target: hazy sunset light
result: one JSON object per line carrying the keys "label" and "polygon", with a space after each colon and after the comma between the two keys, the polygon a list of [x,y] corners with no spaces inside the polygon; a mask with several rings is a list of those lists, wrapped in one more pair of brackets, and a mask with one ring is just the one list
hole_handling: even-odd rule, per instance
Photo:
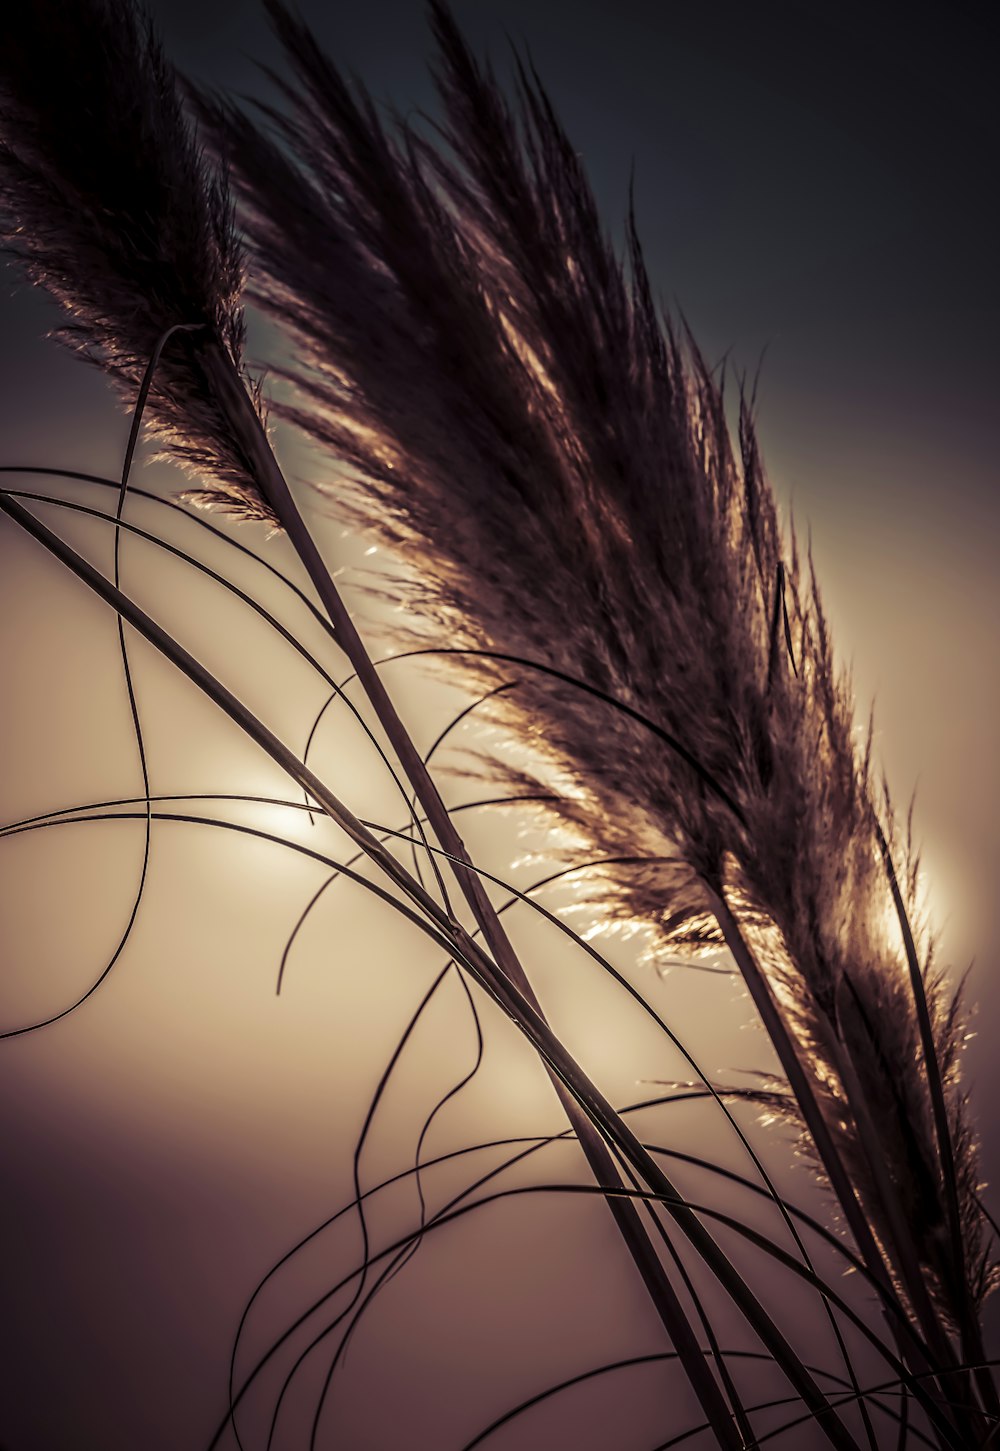
{"label": "hazy sunset light", "polygon": [[[984,27],[964,4],[895,20],[890,7],[687,7],[593,0],[370,0],[366,6],[149,0],[150,33],[132,0],[16,0],[0,52],[0,229],[8,245],[0,338],[0,730],[0,1098],[3,1345],[0,1451],[711,1451],[962,1451],[1000,1443],[998,1260],[1000,945],[1000,639],[995,110]],[[145,399],[126,487],[121,482],[139,394]]]}

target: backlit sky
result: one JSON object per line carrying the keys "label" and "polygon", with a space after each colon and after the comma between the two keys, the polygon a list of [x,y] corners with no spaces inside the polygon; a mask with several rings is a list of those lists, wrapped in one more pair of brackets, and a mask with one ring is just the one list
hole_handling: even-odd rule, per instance
{"label": "backlit sky", "polygon": [[[976,958],[967,991],[980,1006],[965,1066],[983,1139],[985,1176],[1000,1184],[1000,1068],[994,1046],[1000,1019],[1000,765],[1000,582],[1000,380],[996,186],[998,127],[988,38],[970,5],[923,7],[902,28],[886,6],[716,5],[455,0],[469,40],[502,63],[508,35],[525,43],[587,165],[608,225],[618,225],[634,167],[639,226],[654,283],[686,317],[707,356],[753,374],[761,358],[760,431],[771,480],[813,548],[841,659],[853,664],[861,719],[875,696],[879,753],[899,801],[919,782],[917,823],[945,957],[961,970]],[[349,1141],[403,1014],[410,969],[428,980],[435,961],[399,925],[379,919],[376,953],[349,896],[316,925],[277,1012],[272,979],[290,923],[320,879],[239,840],[224,846],[164,825],[133,949],[86,1010],[57,1029],[0,1046],[0,1131],[9,1177],[0,1223],[13,1257],[0,1267],[5,1342],[0,1444],[8,1451],[201,1451],[219,1414],[234,1322],[260,1273],[349,1192]],[[445,1451],[538,1384],[531,1316],[552,1350],[551,1377],[653,1345],[657,1334],[598,1222],[569,1232],[552,1207],[495,1220],[494,1263],[478,1260],[472,1216],[455,1235],[474,1315],[427,1247],[406,1271],[410,1285],[355,1343],[332,1445],[363,1451],[404,1443]],[[136,790],[113,635],[106,613],[5,524],[0,525],[3,819]],[[2,844],[0,919],[11,1022],[59,1005],[122,927],[141,828],[110,825]],[[9,276],[0,295],[0,462],[38,462],[115,473],[127,426],[102,382],[41,338],[55,316]],[[146,554],[131,583],[291,737],[321,696],[234,612]],[[160,790],[284,790],[279,778],[141,650],[137,678]],[[404,111],[433,104],[423,65],[430,43],[418,0],[369,0],[365,6],[303,0],[302,11],[337,59]],[[275,59],[265,23],[247,0],[152,4],[172,56],[198,78],[243,91],[259,87],[251,58]],[[495,1024],[499,1048],[436,1148],[558,1123],[530,1064]],[[558,1416],[496,1446],[651,1446],[672,1410],[662,1384],[622,1381],[636,1402],[580,1401],[571,1442]],[[633,1023],[625,1070],[548,966],[548,939],[525,937],[545,961],[566,1032],[624,1102],[650,1096],[641,1078],[681,1076]],[[747,1061],[738,999],[673,972],[655,1002],[691,1014],[689,1030],[714,1071]],[[393,810],[363,753],[331,733],[323,770],[377,810]],[[409,680],[398,687],[428,741],[454,701]],[[334,562],[358,563],[364,547],[327,526],[322,541]],[[389,1117],[409,1136],[425,1105],[400,1090]],[[373,1148],[371,1181],[400,1167],[390,1131]],[[515,1288],[524,1259],[535,1266],[545,1314]],[[442,1042],[458,1045],[459,999],[441,1013]],[[106,537],[60,520],[75,539],[106,554]],[[134,480],[168,493],[176,482],[163,467]],[[486,824],[469,827],[473,849],[496,842]],[[500,834],[502,866],[524,847]],[[702,1120],[677,1129],[691,1148]]]}

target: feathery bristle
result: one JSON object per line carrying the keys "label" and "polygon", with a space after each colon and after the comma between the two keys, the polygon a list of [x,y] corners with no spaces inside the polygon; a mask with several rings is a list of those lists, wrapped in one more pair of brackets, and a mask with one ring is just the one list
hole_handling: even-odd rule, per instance
{"label": "feathery bristle", "polygon": [[197,359],[205,343],[215,343],[242,370],[243,326],[241,303],[243,259],[225,179],[206,163],[183,109],[176,78],[146,17],[130,0],[31,0],[6,12],[0,60],[0,229],[6,249],[61,308],[66,320],[56,335],[108,374],[131,403],[159,338],[173,325],[199,325],[199,331],[171,339],[157,369],[146,415],[165,452],[225,496],[229,512],[275,522],[249,471],[239,439],[207,386]]}
{"label": "feathery bristle", "polygon": [[658,955],[694,920],[703,930],[711,891],[728,893],[768,975],[827,1122],[901,1284],[888,1225],[841,1075],[853,1063],[937,1308],[947,1324],[961,1324],[997,1281],[976,1199],[976,1149],[956,1075],[962,1011],[936,977],[926,987],[949,1110],[964,1231],[965,1275],[949,1259],[940,1164],[906,965],[887,924],[890,901],[877,845],[869,757],[856,755],[850,690],[837,674],[818,590],[785,549],[746,405],[734,454],[721,389],[692,344],[658,314],[631,217],[625,265],[607,242],[581,165],[535,75],[520,67],[515,107],[471,56],[444,6],[431,5],[440,52],[443,146],[380,118],[367,93],[342,79],[304,25],[276,0],[267,5],[297,82],[281,83],[288,114],[263,107],[261,125],[224,101],[201,96],[200,113],[215,147],[232,168],[258,272],[255,297],[296,339],[298,364],[285,372],[303,401],[282,410],[349,469],[336,485],[337,507],[412,566],[411,598],[424,618],[422,639],[541,661],[622,702],[684,748],[686,759],[633,719],[540,673],[456,655],[465,678],[519,677],[518,690],[494,697],[492,715],[532,751],[540,780],[569,782],[550,809],[595,858],[646,858],[595,874],[594,890],[609,920],[644,925]]}

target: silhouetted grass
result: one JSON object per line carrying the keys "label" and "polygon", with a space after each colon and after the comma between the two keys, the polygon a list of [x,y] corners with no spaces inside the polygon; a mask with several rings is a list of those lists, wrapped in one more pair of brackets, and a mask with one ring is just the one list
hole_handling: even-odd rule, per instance
{"label": "silhouetted grass", "polygon": [[[517,61],[513,99],[470,54],[444,5],[431,3],[443,118],[435,134],[381,116],[361,86],[349,84],[281,0],[266,0],[291,76],[277,80],[286,110],[262,107],[257,119],[222,98],[195,96],[197,114],[220,164],[205,159],[174,73],[142,13],[127,0],[40,0],[12,12],[0,61],[0,209],[7,247],[64,311],[63,338],[138,403],[114,513],[17,489],[0,492],[0,508],[116,611],[127,678],[126,621],[201,689],[307,794],[299,809],[326,813],[359,849],[351,863],[244,824],[159,807],[143,767],[142,811],[111,801],[11,824],[3,836],[100,820],[146,820],[171,821],[235,831],[288,847],[363,887],[433,941],[446,961],[387,1063],[356,1145],[352,1204],[363,1235],[361,1263],[284,1331],[237,1387],[238,1330],[222,1439],[256,1378],[342,1287],[352,1298],[295,1353],[273,1407],[268,1446],[299,1371],[318,1348],[331,1348],[309,1435],[315,1447],[330,1383],[362,1314],[427,1237],[482,1205],[529,1192],[604,1195],[720,1448],[763,1445],[668,1226],[692,1247],[762,1343],[829,1445],[858,1451],[838,1406],[859,1398],[868,1445],[878,1445],[865,1398],[901,1385],[900,1437],[957,1449],[988,1443],[1000,1409],[981,1343],[980,1307],[998,1278],[979,1199],[976,1143],[958,1076],[962,1007],[931,963],[929,935],[914,928],[916,864],[872,778],[871,738],[856,752],[849,685],[838,673],[815,578],[782,532],[744,398],[733,442],[722,388],[689,337],[656,309],[631,214],[624,261],[608,243],[580,161],[532,69]],[[231,169],[252,264],[251,295],[293,338],[297,363],[277,370],[299,393],[277,409],[327,448],[339,467],[338,508],[386,544],[407,569],[398,596],[413,608],[398,644],[446,663],[534,762],[518,770],[492,765],[503,789],[572,833],[590,867],[591,903],[606,922],[646,931],[651,962],[689,941],[728,946],[775,1049],[785,1081],[764,1093],[796,1119],[858,1251],[810,1221],[862,1278],[886,1322],[860,1314],[813,1266],[787,1206],[741,1133],[755,1166],[794,1240],[794,1254],[734,1215],[685,1198],[651,1150],[582,1070],[545,1020],[483,883],[507,884],[471,861],[427,767],[392,703],[292,496],[268,440],[261,397],[243,365],[244,250],[227,189]],[[301,758],[121,588],[117,559],[123,533],[161,541],[121,517],[143,408],[166,453],[198,478],[185,499],[285,530],[321,601],[321,612],[295,587],[359,677],[401,771],[377,741],[412,823],[399,830],[364,821],[309,768]],[[518,1026],[548,1068],[597,1182],[481,1190],[503,1165],[429,1215],[420,1181],[425,1133],[443,1103],[473,1080],[482,1052],[478,1015],[474,1064],[428,1111],[414,1152],[420,1223],[388,1248],[370,1244],[360,1166],[366,1137],[409,1036],[454,963]],[[704,1222],[721,1226],[818,1293],[836,1333],[850,1392],[832,1396]],[[19,495],[104,518],[116,532],[111,582],[19,502]],[[344,683],[249,593],[165,542],[264,619],[340,700]],[[885,1361],[896,1379],[863,1391],[839,1327],[842,1319]],[[580,944],[681,1047],[668,1025],[590,944]],[[476,927],[465,928],[449,903],[449,884],[466,900]],[[143,737],[130,677],[128,694],[141,758]],[[924,1428],[909,1425],[909,1396],[923,1409]],[[353,865],[363,856],[382,876],[370,882]],[[389,846],[413,846],[412,872]],[[719,1091],[692,1065],[735,1128]]]}
{"label": "silhouetted grass", "polygon": [[[444,120],[434,138],[382,117],[359,84],[348,84],[292,12],[275,0],[268,7],[294,79],[275,78],[288,108],[261,107],[258,121],[228,102],[201,97],[200,115],[234,175],[255,266],[254,296],[293,338],[296,362],[283,370],[302,400],[280,408],[352,471],[337,478],[336,505],[408,565],[399,589],[426,621],[426,635],[454,639],[465,679],[496,683],[490,661],[534,660],[584,689],[591,699],[524,674],[491,714],[542,761],[536,780],[573,783],[551,810],[593,856],[655,858],[657,865],[596,877],[594,905],[611,920],[647,929],[653,954],[669,952],[674,934],[695,928],[732,949],[796,1099],[812,1147],[873,1273],[892,1282],[944,1366],[957,1330],[967,1359],[977,1360],[977,1310],[996,1279],[976,1198],[976,1153],[956,1075],[962,1013],[928,963],[905,962],[890,931],[891,894],[868,745],[855,752],[850,690],[837,673],[817,583],[782,537],[745,401],[733,452],[721,389],[690,342],[657,313],[631,215],[625,265],[607,243],[580,161],[533,72],[518,62],[514,102],[470,55],[443,4],[433,4]],[[653,750],[627,712],[652,720],[670,751]],[[614,714],[593,703],[602,696],[626,707]]]}

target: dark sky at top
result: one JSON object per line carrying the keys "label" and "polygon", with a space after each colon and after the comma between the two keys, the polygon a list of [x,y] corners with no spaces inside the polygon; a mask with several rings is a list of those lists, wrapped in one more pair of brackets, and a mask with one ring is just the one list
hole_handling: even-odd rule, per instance
{"label": "dark sky at top", "polygon": [[[974,422],[981,404],[995,395],[997,111],[984,7],[953,5],[902,9],[862,5],[705,5],[479,0],[455,6],[468,36],[503,65],[507,38],[526,44],[582,152],[611,222],[620,214],[634,160],[640,223],[655,273],[667,297],[676,297],[710,348],[734,347],[747,367],[758,345],[806,332],[815,338],[806,387],[874,387],[878,403],[937,400],[959,422]],[[429,101],[424,62],[431,46],[419,0],[377,0],[368,6],[308,3],[304,12],[335,58],[404,111]],[[274,47],[258,9],[242,0],[203,6],[160,0],[153,6],[176,58],[209,81],[253,89],[252,58],[268,60]]]}

